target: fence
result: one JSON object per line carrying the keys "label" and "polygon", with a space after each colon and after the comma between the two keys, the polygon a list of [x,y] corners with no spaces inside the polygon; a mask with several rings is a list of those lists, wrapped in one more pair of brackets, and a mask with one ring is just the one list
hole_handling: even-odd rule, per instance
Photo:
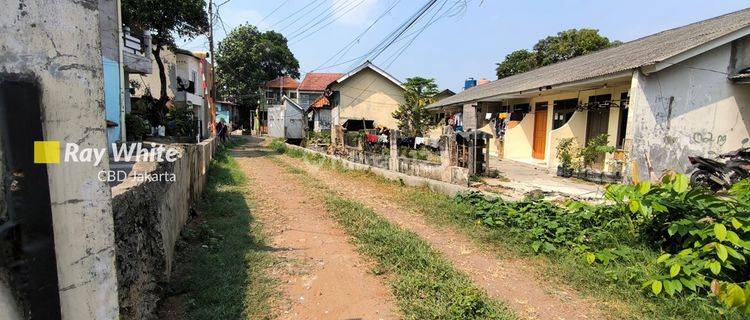
{"label": "fence", "polygon": [[386,169],[411,175],[463,185],[468,185],[469,175],[469,169],[458,166],[456,153],[458,149],[455,135],[444,135],[439,139],[432,141],[410,137],[403,137],[398,130],[389,130],[387,134],[383,131],[377,132],[369,130],[343,133],[339,125],[333,132],[334,149],[329,152],[353,162],[364,164],[379,168]]}

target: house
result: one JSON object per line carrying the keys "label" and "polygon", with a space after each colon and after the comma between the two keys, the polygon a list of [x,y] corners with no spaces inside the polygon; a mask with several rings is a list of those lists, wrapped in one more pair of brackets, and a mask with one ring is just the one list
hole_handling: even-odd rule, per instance
{"label": "house", "polygon": [[98,1],[99,23],[98,27],[100,36],[102,68],[104,79],[104,103],[108,145],[117,142],[124,142],[126,138],[126,132],[124,122],[126,107],[125,97],[126,85],[125,79],[131,75],[149,75],[152,71],[150,45],[150,37],[149,33],[135,34],[130,32],[129,28],[123,27],[118,12],[118,1]]}
{"label": "house", "polygon": [[307,73],[298,88],[298,95],[299,105],[309,114],[311,123],[308,127],[316,132],[318,132],[331,129],[331,108],[329,99],[331,91],[327,89],[330,84],[345,75],[341,73]]}
{"label": "house", "polygon": [[683,172],[689,167],[688,155],[711,156],[750,144],[750,87],[747,83],[750,58],[750,8],[740,11],[658,33],[603,50],[474,87],[430,105],[429,110],[443,113],[463,130],[482,130],[494,135],[492,153],[503,158],[540,163],[553,168],[558,165],[556,148],[563,138],[574,138],[581,147],[601,134],[608,135],[608,144],[619,150],[596,162],[595,168],[612,172],[632,172],[643,178],[672,168]]}
{"label": "house", "polygon": [[215,108],[211,113],[211,107],[212,103],[209,98],[208,85],[211,65],[206,61],[207,53],[203,52],[194,52],[182,49],[175,49],[175,59],[176,63],[175,67],[176,93],[174,97],[175,106],[191,108],[195,117],[198,122],[199,133],[202,138],[210,137],[210,128],[213,124],[215,116]]}
{"label": "house", "polygon": [[304,137],[305,127],[307,120],[304,110],[294,100],[282,95],[281,103],[268,107],[268,133],[270,137],[284,138],[287,140],[300,140]]}
{"label": "house", "polygon": [[215,101],[216,111],[216,121],[222,121],[222,120],[226,123],[233,123],[236,127],[239,122],[239,116],[238,109],[236,104],[228,101]]}
{"label": "house", "polygon": [[[202,138],[208,138],[212,133],[212,127],[216,117],[214,103],[210,96],[211,91],[209,87],[212,66],[207,60],[208,54],[204,52],[195,52],[177,48],[173,51],[165,48],[160,51],[160,56],[166,72],[166,94],[173,102],[175,107],[184,107],[192,109],[197,125],[196,129]],[[157,98],[160,96],[161,86],[156,59],[151,59],[153,73],[126,79],[132,85],[130,99],[126,99],[126,112],[130,113],[133,109],[133,105],[146,96]]]}
{"label": "house", "polygon": [[263,95],[258,108],[253,127],[258,128],[258,133],[261,134],[268,133],[268,108],[275,105],[280,105],[285,96],[294,101],[297,101],[297,90],[299,83],[294,79],[288,76],[284,76],[265,82],[261,87],[261,94]]}
{"label": "house", "polygon": [[403,94],[405,90],[401,82],[369,61],[363,64],[342,76],[327,86],[332,93],[330,101],[332,124],[342,126],[348,130],[360,130],[364,128],[371,128],[377,126],[384,126],[390,128],[397,128],[397,123],[392,114],[404,101]]}

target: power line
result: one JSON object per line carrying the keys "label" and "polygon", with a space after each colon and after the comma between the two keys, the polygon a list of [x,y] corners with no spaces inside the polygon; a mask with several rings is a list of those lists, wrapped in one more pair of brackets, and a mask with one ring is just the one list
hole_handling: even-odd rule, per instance
{"label": "power line", "polygon": [[292,32],[290,38],[296,35],[302,31],[312,23],[316,23],[316,21],[321,21],[320,16],[326,15],[326,18],[331,14],[339,10],[346,5],[351,4],[350,0],[343,0],[337,4],[330,7],[326,8],[322,11],[316,16],[309,20],[304,24],[299,27]]}
{"label": "power line", "polygon": [[[351,41],[343,47],[332,56],[322,63],[317,67],[310,72],[323,69],[327,69],[331,67],[341,65],[336,63],[348,53],[350,49],[354,47],[355,44],[359,42],[364,35],[371,30],[373,26],[379,22],[380,20],[391,12],[393,8],[401,2],[401,0],[395,0],[390,7],[379,16],[364,30],[359,34]],[[334,61],[332,66],[328,66],[324,67],[323,66],[332,60],[337,57],[339,57]],[[347,61],[346,63],[351,61]]]}
{"label": "power line", "polygon": [[[311,1],[306,5],[295,11],[291,14],[272,24],[268,28],[273,27],[278,25],[285,21],[291,17],[296,15],[297,13],[301,12],[305,9],[314,4],[322,0],[313,0],[315,1]],[[321,1],[326,1],[324,0],[323,0]]]}
{"label": "power line", "polygon": [[[295,43],[303,40],[314,34],[336,21],[345,15],[349,12],[355,9],[361,5],[365,0],[360,0],[359,2],[354,5],[354,6],[343,12],[340,15],[336,16],[331,20],[327,23],[319,28],[309,33],[300,39],[299,37],[306,32],[307,32],[312,29],[308,29],[304,31],[300,34],[295,36]],[[325,20],[321,20],[320,22],[310,27],[311,28],[316,27],[314,26],[318,24]]]}
{"label": "power line", "polygon": [[[277,7],[268,14],[262,18],[259,22],[260,23],[261,23],[267,19],[265,18],[267,18],[272,15],[283,6],[288,2],[289,2],[289,0],[285,0]],[[226,0],[228,1],[230,0]]]}

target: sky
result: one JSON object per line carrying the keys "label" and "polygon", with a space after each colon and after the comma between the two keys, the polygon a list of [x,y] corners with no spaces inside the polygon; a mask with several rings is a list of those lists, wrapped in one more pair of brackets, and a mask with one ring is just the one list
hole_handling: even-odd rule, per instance
{"label": "sky", "polygon": [[[400,80],[415,76],[434,78],[441,89],[447,88],[459,93],[467,77],[496,80],[495,67],[508,53],[518,49],[529,49],[540,39],[571,28],[594,28],[611,40],[629,41],[661,31],[750,7],[750,0],[633,0],[620,2],[585,0],[514,0],[468,0],[466,5],[454,6],[458,0],[439,0],[405,35],[372,61]],[[220,19],[214,24],[217,44],[233,28],[244,23],[256,25],[261,31],[274,30],[288,37],[291,51],[299,61],[302,78],[306,72],[346,72],[364,62],[365,55],[424,5],[428,0],[230,0],[219,8]],[[194,39],[178,41],[178,46],[190,50],[207,51],[209,46],[205,36]],[[335,55],[350,42],[354,44],[340,55]]]}

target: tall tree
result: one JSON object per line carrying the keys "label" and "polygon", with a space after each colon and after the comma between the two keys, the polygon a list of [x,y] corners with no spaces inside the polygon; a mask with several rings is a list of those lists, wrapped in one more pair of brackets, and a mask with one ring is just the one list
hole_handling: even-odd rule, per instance
{"label": "tall tree", "polygon": [[208,20],[205,8],[206,4],[204,0],[122,0],[123,23],[136,32],[150,31],[153,45],[152,53],[159,69],[160,88],[158,105],[162,108],[161,113],[163,114],[166,103],[169,99],[167,95],[166,72],[164,64],[161,58],[161,51],[166,48],[172,51],[175,47],[175,35],[181,37],[192,38],[204,33],[208,30]]}
{"label": "tall tree", "polygon": [[622,42],[616,41],[610,41],[607,37],[601,36],[597,29],[570,29],[558,33],[554,36],[549,36],[538,41],[533,47],[533,51],[529,51],[524,49],[515,51],[506,56],[504,60],[497,64],[496,72],[498,79],[525,72],[533,69],[569,59],[614,46],[618,45]]}
{"label": "tall tree", "polygon": [[398,106],[397,110],[391,114],[397,121],[398,126],[400,130],[410,135],[414,135],[418,136],[423,134],[432,126],[432,122],[425,108],[428,105],[435,101],[434,97],[438,92],[438,87],[434,79],[418,77],[406,78],[404,97],[405,103]]}
{"label": "tall tree", "polygon": [[283,76],[290,76],[294,78],[299,78],[299,63],[289,48],[287,40],[283,35],[273,31],[260,32],[255,26],[244,24],[233,29],[218,45],[217,54],[218,87],[224,96],[242,105],[254,105],[259,98],[258,87],[265,82]]}

